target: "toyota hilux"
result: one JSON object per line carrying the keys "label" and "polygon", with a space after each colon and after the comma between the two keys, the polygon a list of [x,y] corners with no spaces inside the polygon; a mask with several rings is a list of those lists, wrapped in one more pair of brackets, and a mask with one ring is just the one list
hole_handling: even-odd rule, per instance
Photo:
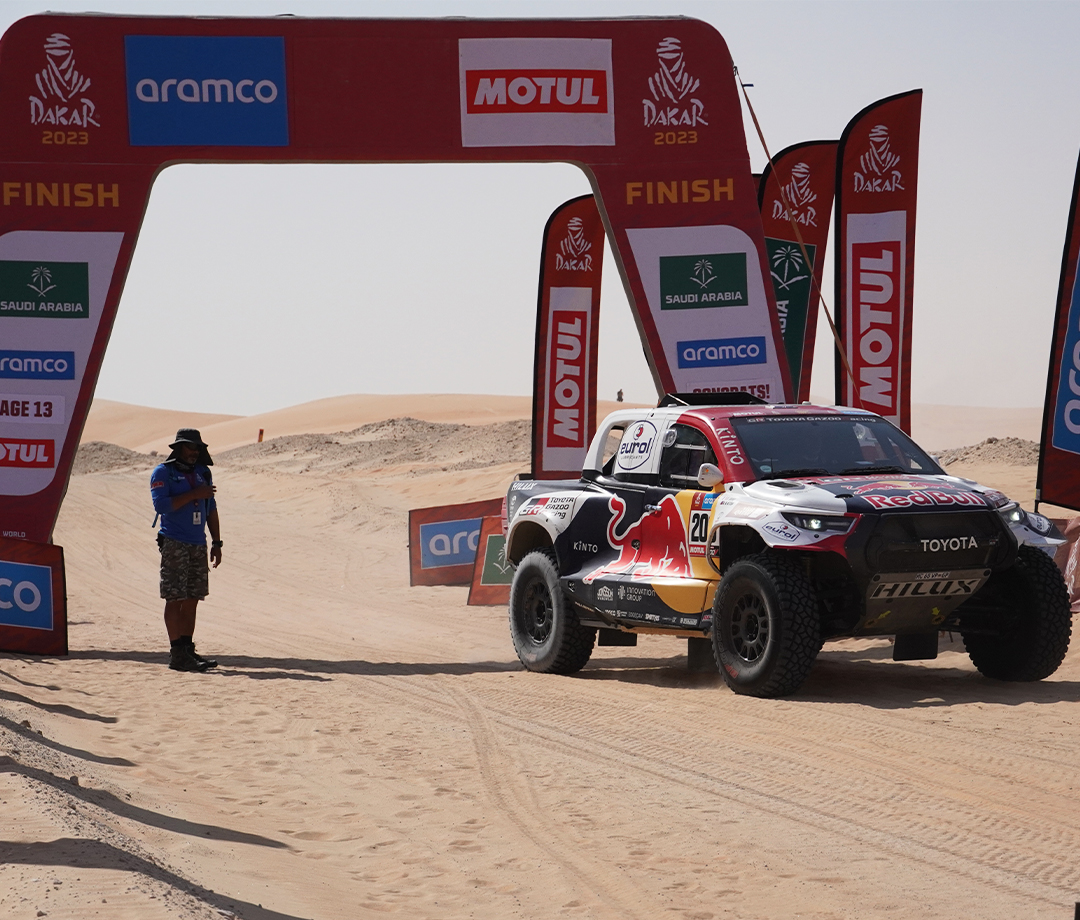
{"label": "toyota hilux", "polygon": [[958,633],[975,667],[987,677],[1005,681],[1035,681],[1053,674],[1067,653],[1071,632],[1070,598],[1052,554],[1065,540],[1049,518],[1027,511],[1000,491],[946,473],[938,462],[886,419],[860,408],[767,404],[746,393],[668,395],[653,409],[621,409],[608,416],[596,430],[579,481],[516,480],[509,486],[505,507],[506,554],[515,568],[509,607],[510,634],[521,662],[532,671],[569,674],[586,666],[595,645],[634,645],[640,633],[687,638],[691,664],[707,659],[735,692],[770,698],[793,693],[802,685],[825,641],[850,637],[893,637],[894,660],[933,659],[942,632]]}

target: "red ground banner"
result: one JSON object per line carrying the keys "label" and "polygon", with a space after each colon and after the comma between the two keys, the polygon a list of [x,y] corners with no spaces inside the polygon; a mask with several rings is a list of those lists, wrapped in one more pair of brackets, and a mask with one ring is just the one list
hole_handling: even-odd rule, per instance
{"label": "red ground banner", "polygon": [[[768,165],[759,182],[759,203],[766,240],[772,281],[794,391],[799,402],[809,400],[812,365],[823,269],[835,188],[837,141],[811,141],[787,147],[773,158],[774,170]],[[805,255],[799,240],[807,247]],[[792,225],[794,219],[798,235]]]}
{"label": "red ground banner", "polygon": [[492,499],[482,501],[410,510],[409,525],[410,585],[468,585],[472,583],[475,560],[480,541],[483,518],[501,515],[503,499]]}
{"label": "red ground banner", "polygon": [[1078,261],[1080,257],[1080,161],[1078,161],[1072,196],[1057,297],[1057,308],[1050,356],[1036,489],[1037,500],[1080,511],[1080,287],[1078,283]]}
{"label": "red ground banner", "polygon": [[502,515],[487,517],[483,520],[467,606],[503,606],[509,603],[510,588],[515,570],[505,558],[505,538],[502,531]]}
{"label": "red ground banner", "polygon": [[848,124],[842,136],[838,155],[836,190],[836,300],[840,335],[851,367],[854,383],[837,357],[837,404],[858,407],[877,412],[910,433],[911,333],[919,140],[922,90],[914,90],[881,100],[865,108]]}
{"label": "red ground banner", "polygon": [[0,649],[11,652],[53,655],[67,655],[67,619],[65,574],[62,548],[55,545],[0,537]]}
{"label": "red ground banner", "polygon": [[538,298],[534,366],[532,464],[533,479],[577,479],[597,424],[596,407],[598,339],[602,268],[604,248],[604,227],[592,196],[584,196],[564,203],[551,215],[544,232]]}

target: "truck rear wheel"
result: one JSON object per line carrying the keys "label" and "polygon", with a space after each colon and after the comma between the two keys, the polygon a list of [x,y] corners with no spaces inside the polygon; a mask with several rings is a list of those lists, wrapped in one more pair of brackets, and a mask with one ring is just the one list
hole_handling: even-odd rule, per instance
{"label": "truck rear wheel", "polygon": [[1072,619],[1068,591],[1056,563],[1044,552],[1034,547],[1022,546],[1012,567],[991,577],[999,582],[995,586],[1007,607],[1007,626],[997,635],[961,633],[966,650],[977,669],[985,676],[1002,681],[1037,681],[1052,675],[1063,661],[1070,643]]}
{"label": "truck rear wheel", "polygon": [[738,560],[728,568],[717,589],[713,609],[713,647],[718,667],[730,688],[737,693],[761,697],[778,697],[792,693],[802,684],[815,660],[821,644],[816,602],[810,581],[796,559],[782,553],[767,551]]}
{"label": "truck rear wheel", "polygon": [[523,558],[516,571],[511,588],[509,608],[510,629],[515,649],[521,662],[528,670],[546,673],[568,674],[577,672],[589,661],[595,641],[596,630],[581,626],[571,601],[566,598],[559,583],[556,559],[553,549],[531,551]]}

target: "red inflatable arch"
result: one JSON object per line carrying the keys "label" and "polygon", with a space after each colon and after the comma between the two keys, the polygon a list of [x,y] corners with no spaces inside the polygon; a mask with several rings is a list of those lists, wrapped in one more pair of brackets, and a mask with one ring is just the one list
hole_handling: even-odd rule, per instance
{"label": "red inflatable arch", "polygon": [[[154,178],[164,166],[179,162],[574,162],[589,175],[659,390],[744,389],[779,400],[788,393],[787,368],[772,301],[762,231],[729,52],[721,35],[703,22],[682,18],[587,21],[371,20],[166,18],[49,14],[22,19],[3,36],[0,51],[0,348],[0,568],[7,540],[48,543],[58,513]],[[8,602],[0,570],[0,605]]]}

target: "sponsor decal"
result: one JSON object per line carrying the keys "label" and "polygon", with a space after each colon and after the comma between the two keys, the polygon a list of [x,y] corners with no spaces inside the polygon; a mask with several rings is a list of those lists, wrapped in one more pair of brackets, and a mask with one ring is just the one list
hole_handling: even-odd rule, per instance
{"label": "sponsor decal", "polygon": [[935,490],[926,490],[903,495],[864,494],[860,496],[876,509],[889,509],[937,505],[942,506],[953,505],[984,507],[988,504],[979,493],[964,491],[956,491],[950,492]]}
{"label": "sponsor decal", "polygon": [[[906,490],[917,491],[930,489],[941,486],[932,482],[916,480],[896,479],[898,480],[878,480],[872,483],[861,485],[856,485],[851,488],[852,493],[856,495],[878,492],[885,490]],[[843,482],[849,481],[841,476],[834,481]]]}
{"label": "sponsor decal", "polygon": [[523,515],[537,515],[541,514],[565,520],[573,508],[575,499],[571,498],[546,496],[532,499],[529,504],[519,512]]}
{"label": "sponsor decal", "polygon": [[679,617],[678,620],[679,625],[691,627],[697,627],[699,622],[698,618],[694,617]]}
{"label": "sponsor decal", "polygon": [[9,316],[47,318],[64,318],[89,319],[89,294],[88,265],[84,262],[50,262],[1,260],[0,265],[0,317]]}
{"label": "sponsor decal", "polygon": [[701,84],[700,79],[692,76],[687,67],[680,40],[673,37],[665,37],[656,48],[657,69],[648,80],[649,95],[642,99],[645,127],[666,126],[696,126],[709,124],[703,102],[695,95]]}
{"label": "sponsor decal", "polygon": [[780,199],[774,199],[772,207],[772,219],[789,221],[793,218],[796,223],[809,227],[818,227],[816,209],[812,206],[818,197],[811,187],[811,168],[804,162],[797,162],[792,168],[790,181],[782,187],[783,193],[790,207],[790,213]]}
{"label": "sponsor decal", "polygon": [[52,572],[51,567],[4,561],[0,561],[0,625],[49,630],[53,628]]}
{"label": "sponsor decal", "polygon": [[745,253],[723,253],[697,256],[669,256],[660,258],[661,310],[668,310],[731,306],[743,306],[748,303],[746,257]]}
{"label": "sponsor decal", "polygon": [[853,187],[855,192],[887,192],[904,190],[902,174],[898,168],[901,157],[890,149],[889,128],[884,125],[876,125],[869,132],[869,146],[859,159],[860,169],[853,172]]}
{"label": "sponsor decal", "polygon": [[950,579],[946,578],[930,580],[925,578],[908,581],[886,582],[873,585],[870,591],[869,599],[896,600],[903,598],[938,596],[971,595],[979,587],[983,580],[979,577]]}
{"label": "sponsor decal", "polygon": [[711,510],[716,502],[717,495],[714,493],[707,493],[696,491],[693,496],[691,506],[693,510]]}
{"label": "sponsor decal", "polygon": [[730,509],[726,516],[730,518],[738,518],[748,520],[758,520],[766,516],[770,513],[770,509],[766,507],[754,505],[744,502],[736,502]]}
{"label": "sponsor decal", "polygon": [[516,481],[511,484],[511,491],[519,491],[528,492],[534,490],[538,483],[534,480],[528,480],[526,481]]}
{"label": "sponsor decal", "polygon": [[708,533],[710,514],[709,510],[691,510],[688,519],[687,536],[688,552],[690,556],[706,556],[706,544],[708,540]]}
{"label": "sponsor decal", "polygon": [[25,468],[54,468],[54,440],[29,440],[4,437],[0,439],[0,467]]}
{"label": "sponsor decal", "polygon": [[769,522],[762,525],[762,530],[776,537],[789,541],[795,541],[801,534],[799,530],[785,523],[779,522]]}
{"label": "sponsor decal", "polygon": [[614,601],[614,594],[610,586],[602,585],[596,589],[596,599],[599,601]]}
{"label": "sponsor decal", "polygon": [[728,426],[723,426],[714,429],[724,454],[729,463],[737,466],[745,463],[746,459],[742,453],[740,444],[737,438]]}
{"label": "sponsor decal", "polygon": [[474,563],[478,546],[482,517],[450,521],[439,521],[420,525],[421,559],[421,569],[427,569]]}
{"label": "sponsor decal", "polygon": [[586,448],[587,386],[587,328],[588,314],[578,311],[552,310],[550,316],[552,333],[547,379],[552,382],[551,397],[553,404],[548,411],[546,440],[549,447]]}
{"label": "sponsor decal", "polygon": [[[76,66],[74,50],[67,35],[57,32],[48,36],[44,43],[45,67],[34,76],[35,90],[29,97],[30,121],[33,125],[73,126],[84,128],[100,127],[96,107],[88,93],[91,87],[91,78],[78,70]],[[88,132],[77,132],[76,143],[88,144]]]}
{"label": "sponsor decal", "polygon": [[459,40],[459,88],[463,147],[564,145],[579,146],[614,145],[614,107],[610,40],[567,38],[491,38]]}
{"label": "sponsor decal", "polygon": [[108,207],[116,208],[120,206],[120,188],[118,183],[58,182],[3,181],[0,185],[0,199],[5,207],[22,205],[29,207],[73,207],[77,208]]}
{"label": "sponsor decal", "polygon": [[683,368],[698,368],[761,364],[766,363],[766,341],[764,336],[752,336],[736,338],[687,341],[677,343],[678,355],[678,367]]}
{"label": "sponsor decal", "polygon": [[0,421],[22,423],[49,424],[63,424],[65,420],[65,410],[64,397],[56,395],[0,394]]}
{"label": "sponsor decal", "polygon": [[576,271],[591,271],[593,266],[592,245],[585,237],[584,228],[584,223],[580,217],[572,217],[567,224],[567,234],[560,243],[559,252],[555,254],[555,270]]}
{"label": "sponsor decal", "polygon": [[28,351],[0,350],[0,379],[65,380],[75,380],[75,362],[74,351]]}
{"label": "sponsor decal", "polygon": [[628,603],[640,603],[648,601],[655,596],[655,591],[650,587],[634,584],[619,584],[618,589],[619,599]]}
{"label": "sponsor decal", "polygon": [[1052,443],[1055,448],[1080,455],[1080,271],[1073,287],[1071,303],[1069,307],[1067,328],[1061,360],[1052,435]]}
{"label": "sponsor decal", "polygon": [[285,146],[289,144],[284,38],[276,36],[203,36],[129,35],[125,37],[125,52],[130,143],[135,146]]}
{"label": "sponsor decal", "polygon": [[733,178],[722,179],[718,178],[673,179],[669,182],[659,181],[631,181],[625,183],[626,205],[642,204],[651,205],[699,203],[703,204],[722,200],[733,201],[735,196]]}
{"label": "sponsor decal", "polygon": [[594,554],[598,552],[598,546],[599,545],[578,540],[573,543],[573,550],[579,552],[586,552]]}
{"label": "sponsor decal", "polygon": [[650,421],[641,421],[630,426],[624,434],[618,450],[617,464],[620,469],[629,471],[637,469],[646,463],[650,456],[657,433],[655,426]]}
{"label": "sponsor decal", "polygon": [[859,387],[858,398],[861,404],[879,407],[883,415],[896,417],[899,412],[899,393],[903,291],[904,247],[899,239],[870,242],[859,242],[849,238],[850,297],[853,321],[850,326],[853,342],[851,350],[852,369]]}
{"label": "sponsor decal", "polygon": [[978,549],[978,543],[975,537],[971,536],[960,536],[962,537],[926,539],[920,540],[923,552],[932,552],[957,551],[967,549]]}

